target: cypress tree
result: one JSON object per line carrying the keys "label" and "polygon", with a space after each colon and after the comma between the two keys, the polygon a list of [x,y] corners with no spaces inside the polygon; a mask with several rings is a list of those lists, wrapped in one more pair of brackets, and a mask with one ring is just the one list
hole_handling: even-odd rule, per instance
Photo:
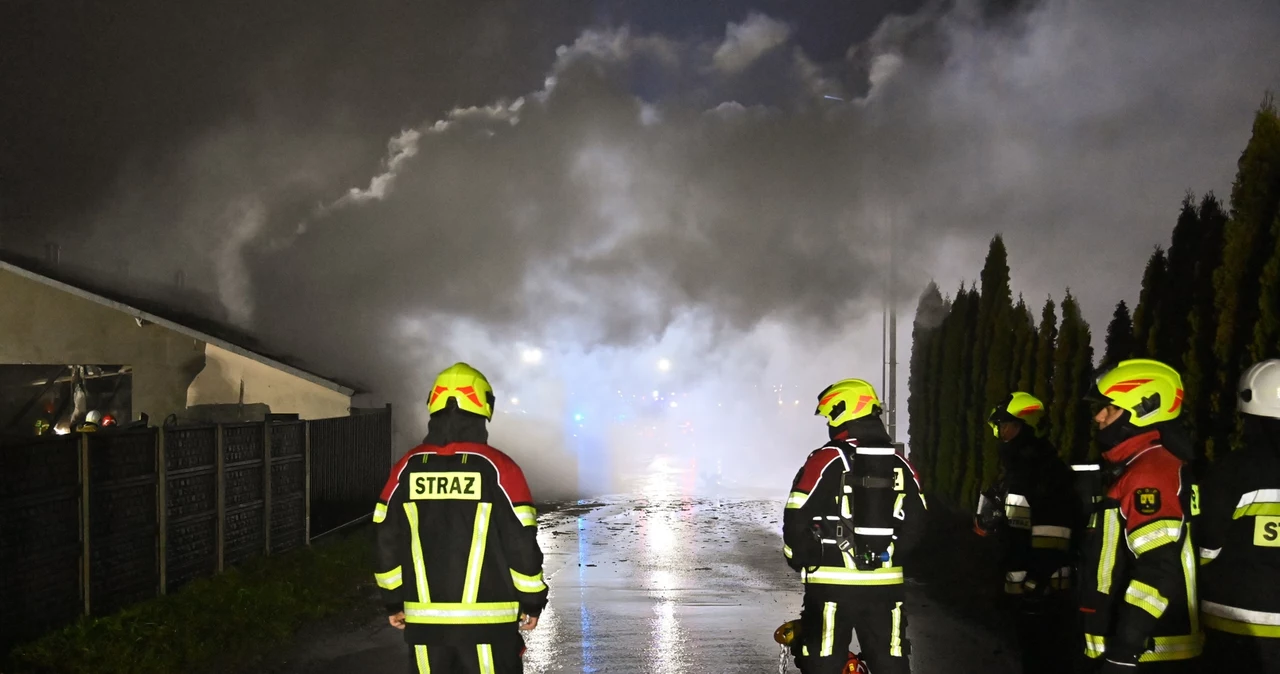
{"label": "cypress tree", "polygon": [[[909,367],[908,394],[909,433],[912,463],[917,466],[917,470],[923,470],[932,463],[935,448],[930,437],[933,421],[936,416],[934,405],[938,380],[933,376],[931,357],[934,352],[933,345],[939,337],[940,326],[945,316],[945,304],[936,284],[931,281],[920,296],[913,324],[911,357]],[[926,474],[933,472],[927,469]]]}
{"label": "cypress tree", "polygon": [[1218,313],[1213,349],[1217,364],[1218,384],[1216,414],[1223,419],[1234,418],[1234,389],[1247,357],[1258,318],[1261,293],[1258,281],[1274,248],[1271,227],[1280,208],[1280,124],[1271,95],[1267,94],[1255,116],[1251,138],[1240,158],[1231,197],[1231,215],[1224,234],[1223,259],[1214,276],[1215,303]]}
{"label": "cypress tree", "polygon": [[1112,366],[1132,356],[1134,337],[1133,326],[1129,311],[1125,302],[1121,300],[1117,305],[1107,329],[1103,362]]}
{"label": "cypress tree", "polygon": [[1224,231],[1227,217],[1220,203],[1210,191],[1201,200],[1198,211],[1198,219],[1202,231],[1194,271],[1188,341],[1184,358],[1185,368],[1183,375],[1186,411],[1183,415],[1198,447],[1208,459],[1212,459],[1214,447],[1225,441],[1225,436],[1219,429],[1214,412],[1219,406],[1217,379],[1215,375],[1216,359],[1213,353],[1213,344],[1216,333],[1216,312],[1213,282],[1214,274],[1222,259]]}
{"label": "cypress tree", "polygon": [[[1096,447],[1093,441],[1093,427],[1090,421],[1089,408],[1083,401],[1083,397],[1094,383],[1094,365],[1091,330],[1074,300],[1072,298],[1077,334],[1076,347],[1072,359],[1071,379],[1072,389],[1067,400],[1065,417],[1069,420],[1073,432],[1069,438],[1064,435],[1064,444],[1071,446],[1071,458],[1074,463],[1087,459],[1096,460]],[[1064,317],[1066,312],[1064,299]]]}
{"label": "cypress tree", "polygon": [[[930,449],[928,465],[924,468],[929,474],[927,481],[928,489],[936,489],[936,477],[938,473],[938,452],[940,443],[941,425],[940,417],[942,390],[942,362],[945,339],[945,322],[951,314],[952,302],[949,296],[944,298],[942,311],[943,321],[939,326],[931,343],[929,358],[929,372],[934,383],[930,386],[931,396],[928,402],[930,412],[926,442]],[[924,480],[924,472],[920,475]]]}
{"label": "cypress tree", "polygon": [[1014,370],[1009,383],[1009,390],[1014,391],[1020,391],[1031,392],[1034,386],[1037,345],[1037,337],[1036,328],[1032,314],[1020,294],[1018,303],[1015,307],[1013,320],[1015,335],[1015,353],[1018,360],[1018,365]]}
{"label": "cypress tree", "polygon": [[965,325],[971,299],[969,291],[962,284],[948,314],[943,323],[941,353],[939,361],[940,383],[938,409],[938,451],[936,459],[935,492],[942,498],[955,504],[956,489],[959,475],[964,466],[960,453],[963,436],[962,409],[964,405],[965,371],[962,354],[965,350]]}
{"label": "cypress tree", "polygon": [[975,343],[975,362],[980,348],[986,360],[982,373],[984,379],[981,398],[977,402],[978,406],[973,417],[978,433],[974,448],[981,447],[981,456],[971,493],[965,495],[975,501],[981,488],[994,483],[999,467],[998,452],[998,441],[985,422],[989,411],[997,402],[1008,394],[1011,371],[1016,365],[1014,345],[1012,292],[1010,286],[1010,273],[1006,249],[999,235],[992,240],[982,274],[982,308],[985,312],[980,318],[986,344]]}
{"label": "cypress tree", "polygon": [[970,299],[964,319],[965,325],[963,347],[961,351],[962,368],[967,375],[959,413],[965,428],[960,451],[963,469],[958,472],[959,480],[955,492],[958,502],[966,507],[971,506],[969,495],[972,491],[975,499],[980,477],[981,446],[979,438],[980,428],[985,428],[985,419],[980,418],[981,412],[975,413],[975,407],[981,403],[983,374],[972,367],[973,346],[979,339],[981,297],[977,287],[973,286],[969,291]]}
{"label": "cypress tree", "polygon": [[1167,263],[1163,249],[1156,245],[1144,271],[1138,305],[1133,312],[1134,340],[1133,354],[1137,357],[1150,358],[1155,357],[1159,327],[1157,323],[1164,292],[1166,287]]}
{"label": "cypress tree", "polygon": [[1056,447],[1061,458],[1069,462],[1084,457],[1088,439],[1087,416],[1084,412],[1080,399],[1089,384],[1092,372],[1092,351],[1088,326],[1083,319],[1076,301],[1068,289],[1063,301],[1063,318],[1054,355],[1054,399],[1050,405],[1051,431],[1050,439]]}
{"label": "cypress tree", "polygon": [[[1049,297],[1042,310],[1040,323],[1037,336],[1035,375],[1031,392],[1050,409],[1054,398],[1053,387],[1054,358],[1058,337],[1056,310],[1055,302]],[[1046,418],[1052,429],[1052,419],[1050,414]]]}
{"label": "cypress tree", "polygon": [[1163,294],[1156,323],[1160,326],[1154,353],[1155,358],[1170,365],[1181,372],[1185,367],[1185,360],[1190,329],[1189,325],[1196,280],[1196,268],[1204,233],[1193,194],[1188,192],[1182,202],[1180,213],[1173,231],[1171,244],[1167,256],[1166,288]]}
{"label": "cypress tree", "polygon": [[1261,288],[1259,306],[1259,317],[1255,326],[1254,339],[1249,351],[1251,363],[1275,357],[1280,353],[1280,215],[1272,224],[1272,237],[1275,242],[1271,256],[1264,268],[1262,276],[1259,280]]}
{"label": "cypress tree", "polygon": [[[1269,257],[1264,266],[1259,286],[1258,318],[1249,352],[1251,363],[1273,357],[1280,351],[1280,243],[1280,123],[1269,97],[1264,104],[1268,111],[1263,124],[1255,123],[1254,137],[1258,140],[1258,152],[1251,160],[1256,166],[1257,179],[1250,189],[1242,191],[1240,212],[1253,214],[1258,218],[1266,218],[1268,213],[1272,214],[1269,232],[1272,245]],[[1235,207],[1236,194],[1233,190],[1233,210]]]}

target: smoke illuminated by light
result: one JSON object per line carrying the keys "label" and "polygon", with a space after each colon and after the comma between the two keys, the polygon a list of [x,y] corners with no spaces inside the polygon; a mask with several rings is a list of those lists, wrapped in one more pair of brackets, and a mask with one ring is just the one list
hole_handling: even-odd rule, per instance
{"label": "smoke illuminated by light", "polygon": [[672,364],[670,360],[666,358],[658,359],[657,366],[658,370],[662,372],[670,371]]}

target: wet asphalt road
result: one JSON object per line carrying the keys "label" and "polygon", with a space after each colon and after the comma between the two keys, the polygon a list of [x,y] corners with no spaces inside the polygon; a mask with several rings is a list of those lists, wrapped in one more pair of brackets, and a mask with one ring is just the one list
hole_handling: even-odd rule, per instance
{"label": "wet asphalt road", "polygon": [[[605,499],[600,506],[585,512],[554,513],[541,519],[540,532],[551,599],[536,630],[526,636],[525,672],[532,674],[571,672],[604,672],[624,674],[778,673],[780,647],[771,639],[775,627],[798,615],[802,591],[797,575],[785,565],[780,552],[780,501],[688,497],[682,476],[673,471],[649,474],[637,487],[635,495]],[[928,598],[926,587],[909,580],[907,607],[914,672],[976,672],[1001,674],[1017,672],[1013,656],[996,637],[972,622],[957,619]],[[305,646],[303,656],[285,671],[294,674],[340,674],[406,671],[407,661],[401,633],[382,624]],[[788,658],[786,672],[797,671]]]}

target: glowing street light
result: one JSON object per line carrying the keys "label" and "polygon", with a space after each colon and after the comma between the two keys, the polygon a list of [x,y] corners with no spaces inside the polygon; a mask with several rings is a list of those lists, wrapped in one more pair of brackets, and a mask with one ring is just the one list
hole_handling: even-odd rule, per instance
{"label": "glowing street light", "polygon": [[657,363],[657,367],[659,371],[666,372],[670,370],[672,365],[671,361],[666,358],[660,358]]}
{"label": "glowing street light", "polygon": [[540,349],[534,348],[527,348],[522,350],[521,357],[522,361],[527,364],[537,364],[542,361],[543,355]]}
{"label": "glowing street light", "polygon": [[511,404],[514,405],[519,405],[519,399],[515,397],[514,397],[512,398],[511,399]]}

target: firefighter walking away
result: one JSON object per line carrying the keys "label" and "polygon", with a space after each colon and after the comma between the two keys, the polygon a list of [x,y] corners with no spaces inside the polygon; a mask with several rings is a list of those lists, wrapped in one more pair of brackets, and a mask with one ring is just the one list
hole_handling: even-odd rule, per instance
{"label": "firefighter walking away", "polygon": [[430,419],[426,439],[396,463],[375,507],[374,521],[377,534],[377,579],[392,625],[402,630],[409,647],[409,672],[416,674],[506,674],[523,672],[521,630],[533,630],[549,594],[542,575],[543,556],[538,543],[536,516],[530,491],[520,467],[506,454],[488,445],[486,422],[492,418],[495,396],[484,375],[462,362],[442,371],[433,385],[428,404]]}
{"label": "firefighter walking away", "polygon": [[1244,447],[1220,457],[1202,486],[1201,502],[1202,510],[1195,524],[1202,585],[1201,618],[1206,638],[1205,660],[1219,671],[1280,673],[1280,481],[1280,361],[1272,359],[1253,365],[1239,380],[1237,409],[1243,416]]}
{"label": "firefighter walking away", "polygon": [[827,418],[830,442],[810,454],[794,480],[784,513],[784,554],[790,567],[801,572],[804,589],[799,646],[794,651],[797,665],[804,674],[836,674],[846,671],[852,635],[856,630],[863,660],[873,674],[907,674],[910,670],[910,649],[906,634],[902,557],[920,542],[925,504],[913,467],[896,452],[880,418],[881,405],[871,384],[859,379],[845,379],[829,386],[819,396],[815,414]]}
{"label": "firefighter walking away", "polygon": [[1196,560],[1190,525],[1194,485],[1188,462],[1193,458],[1189,440],[1177,421],[1182,407],[1183,387],[1178,372],[1155,360],[1126,360],[1101,375],[1087,397],[1095,404],[1096,439],[1103,452],[1106,492],[1090,517],[1079,577],[1082,587],[1080,606],[1086,655],[1093,659],[1099,672],[1193,672],[1202,647],[1197,600]]}
{"label": "firefighter walking away", "polygon": [[978,534],[997,538],[1003,549],[1004,589],[1016,611],[1016,631],[1024,674],[1071,672],[1071,661],[1078,652],[1073,635],[1074,603],[1071,596],[1073,531],[1082,524],[1079,500],[1074,490],[1072,473],[1041,433],[1044,405],[1040,400],[1025,392],[1014,392],[992,409],[987,422],[1001,442],[999,453],[1002,472],[999,482],[981,495],[974,527]]}

